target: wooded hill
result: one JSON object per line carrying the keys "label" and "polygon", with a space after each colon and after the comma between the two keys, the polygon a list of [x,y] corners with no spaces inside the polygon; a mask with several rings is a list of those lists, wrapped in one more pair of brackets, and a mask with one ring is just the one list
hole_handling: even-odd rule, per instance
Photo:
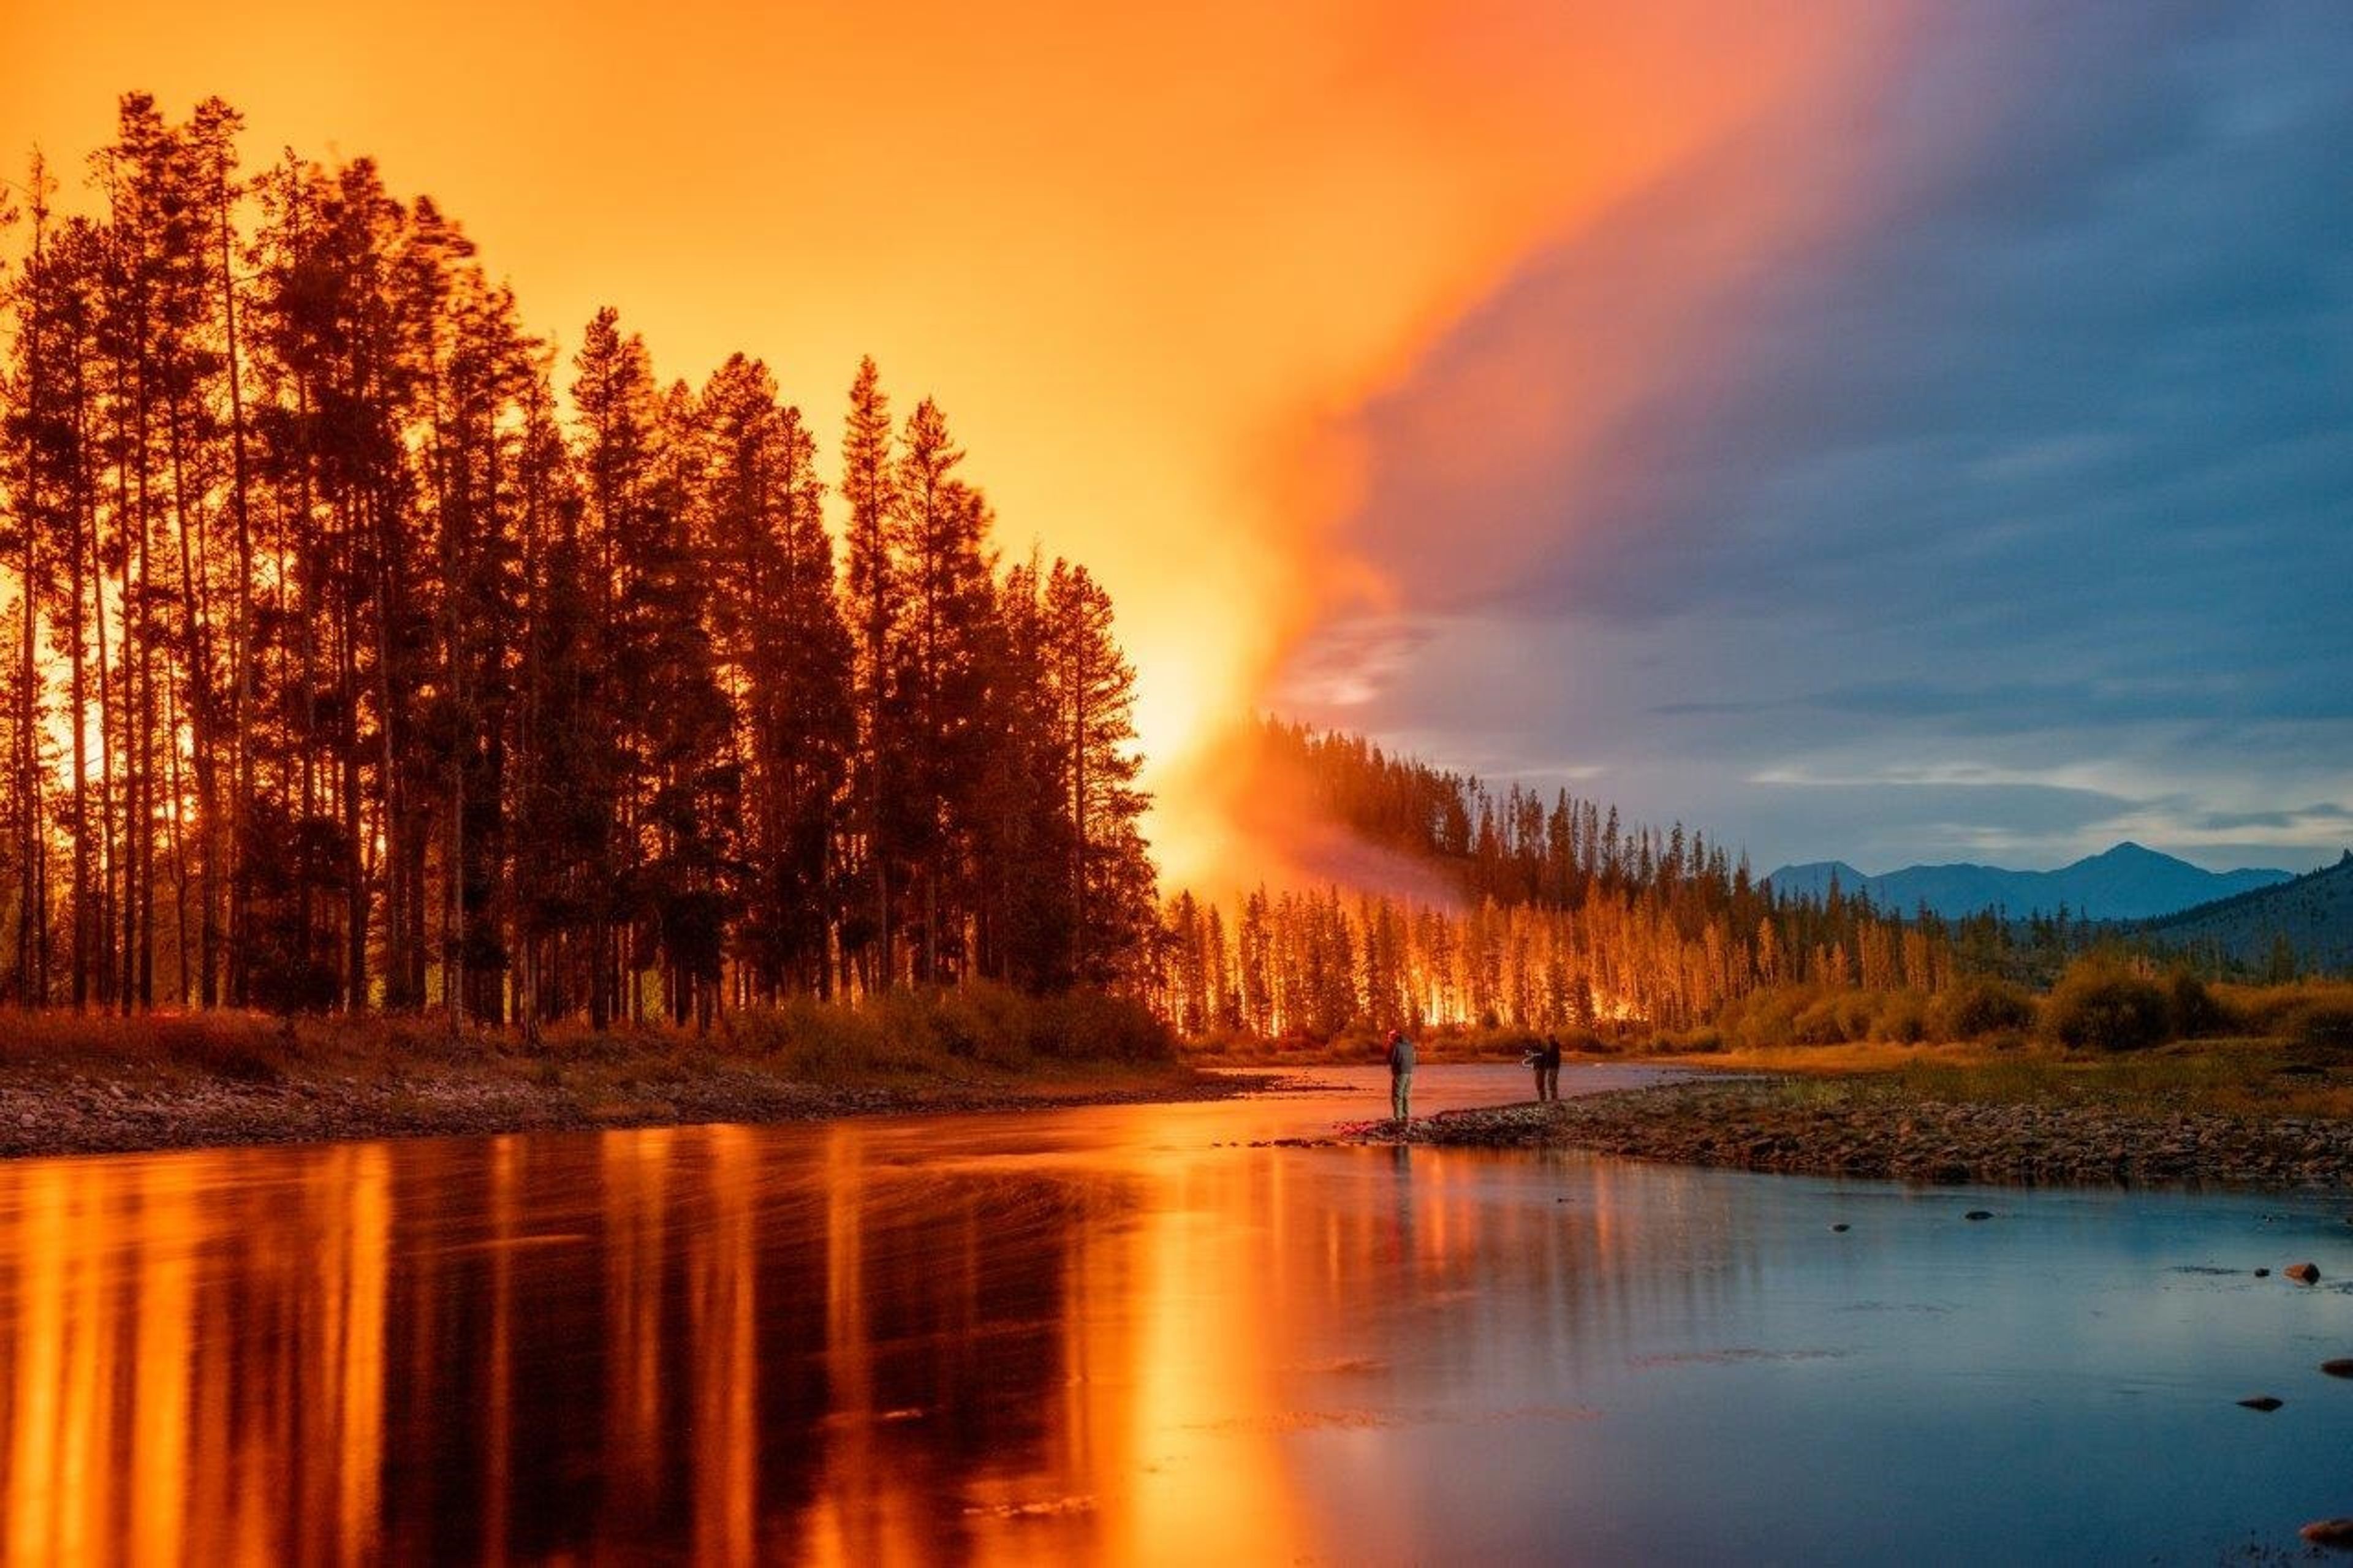
{"label": "wooded hill", "polygon": [[1436,870],[1458,896],[1434,900],[1364,889],[1182,890],[1167,905],[1168,941],[1155,1000],[1184,1031],[1327,1037],[1347,1026],[1472,1022],[1527,1028],[1586,1028],[1613,1018],[1685,1027],[1758,987],[1792,982],[1935,991],[1949,982],[1956,965],[1949,932],[1937,918],[1907,922],[1836,891],[1819,900],[1781,898],[1753,880],[1746,864],[1697,833],[1623,824],[1616,808],[1559,792],[1548,798],[1515,783],[1498,793],[1477,779],[1388,754],[1367,740],[1268,719],[1259,728],[1260,766],[1282,772],[1315,808],[1368,842]]}
{"label": "wooded hill", "polygon": [[2128,941],[2158,952],[2180,955],[2211,975],[2279,982],[2314,973],[2343,973],[2353,970],[2353,850],[2348,850],[2333,865],[2278,884],[2207,903],[2161,919],[2126,925],[2120,933]]}
{"label": "wooded hill", "polygon": [[210,100],[178,124],[137,93],[121,100],[117,140],[90,159],[90,212],[61,215],[51,169],[32,159],[11,236],[0,405],[0,995],[21,1005],[447,1009],[452,1020],[708,1018],[722,1005],[988,977],[1039,990],[1126,978],[1153,940],[1152,869],[1138,833],[1130,670],[1113,637],[1110,601],[1082,565],[997,561],[990,508],[934,402],[896,421],[872,363],[860,367],[830,467],[817,428],[758,360],[736,354],[697,385],[656,380],[645,344],[603,310],[562,364],[431,200],[396,197],[366,158],[330,166],[295,156],[240,173],[235,110]]}

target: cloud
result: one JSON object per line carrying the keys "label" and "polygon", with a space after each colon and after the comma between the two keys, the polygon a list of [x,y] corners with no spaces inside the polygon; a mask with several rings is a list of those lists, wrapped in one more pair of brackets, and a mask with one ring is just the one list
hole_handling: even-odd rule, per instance
{"label": "cloud", "polygon": [[[1986,797],[1949,821],[1899,788],[1848,795],[1835,808],[1740,798],[1723,785],[1793,758],[2101,773],[2113,804],[2186,796],[2158,824],[2195,843],[2239,815],[2329,858],[2347,825],[2332,806],[2263,826],[2277,797],[2353,799],[2353,620],[2340,607],[2353,552],[2353,32],[2333,8],[2289,4],[2231,7],[2071,2],[1942,12],[1873,91],[1835,105],[1850,134],[1833,149],[1790,124],[1641,194],[1530,265],[1362,420],[1372,477],[1349,533],[1401,584],[1398,617],[1437,628],[1407,670],[1388,672],[1352,721],[1498,755],[1605,752],[1659,794],[1625,804],[1660,817],[1722,807],[1763,851],[1840,852],[1847,837],[1997,840],[2062,859],[2131,813],[2069,816],[2030,796]],[[1707,265],[1725,189],[1770,204],[1831,206],[1731,263]],[[1578,690],[1496,689],[1496,665],[1574,670]]]}

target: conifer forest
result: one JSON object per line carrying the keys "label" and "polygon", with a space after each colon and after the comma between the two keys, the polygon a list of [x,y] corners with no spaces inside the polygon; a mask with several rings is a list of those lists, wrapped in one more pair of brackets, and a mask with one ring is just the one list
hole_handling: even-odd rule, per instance
{"label": "conifer forest", "polygon": [[26,1006],[447,1012],[453,1023],[708,1021],[723,1007],[987,978],[1029,991],[1129,983],[1157,940],[1133,727],[1134,674],[1114,637],[1110,600],[1082,564],[1000,556],[990,507],[938,405],[895,411],[873,363],[859,365],[839,426],[788,400],[765,363],[737,354],[695,384],[658,380],[646,345],[607,309],[561,355],[531,333],[459,226],[429,199],[392,193],[371,161],[242,163],[237,112],[214,99],[177,123],[136,93],[121,100],[116,140],[74,171],[34,160],[6,188],[5,366],[0,387],[0,996]]}

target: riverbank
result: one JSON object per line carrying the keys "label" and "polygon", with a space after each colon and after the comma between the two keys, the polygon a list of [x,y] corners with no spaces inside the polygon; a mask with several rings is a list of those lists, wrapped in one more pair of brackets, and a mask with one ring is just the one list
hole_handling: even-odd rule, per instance
{"label": "riverbank", "polygon": [[[2191,1185],[2353,1191],[2353,1121],[2334,1118],[2138,1106],[2113,1100],[1942,1096],[1896,1075],[1846,1078],[1707,1079],[1565,1100],[1445,1112],[1412,1123],[1407,1142],[1445,1145],[1573,1149],[1643,1160],[1771,1172],[1941,1184]],[[1374,1122],[1342,1130],[1346,1141],[1389,1142],[1396,1134],[1391,1123]]]}
{"label": "riverbank", "polygon": [[864,1013],[819,1008],[738,1018],[707,1036],[661,1027],[554,1030],[534,1043],[502,1030],[453,1033],[427,1020],[306,1021],[298,1025],[237,1014],[132,1019],[0,1017],[0,1158],[389,1137],[585,1130],[722,1121],[776,1122],[874,1114],[979,1110],[1222,1098],[1259,1087],[1257,1079],[1206,1072],[1151,1053],[1149,1039],[1082,1039],[1045,1028],[1071,1022],[1049,1005],[985,998],[981,1007],[908,1002]]}

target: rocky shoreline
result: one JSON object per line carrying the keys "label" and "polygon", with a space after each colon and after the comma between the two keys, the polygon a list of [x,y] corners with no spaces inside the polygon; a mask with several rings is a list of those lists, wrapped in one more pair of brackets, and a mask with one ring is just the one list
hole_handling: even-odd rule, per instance
{"label": "rocky shoreline", "polygon": [[748,1066],[726,1063],[640,1079],[617,1092],[609,1082],[543,1066],[495,1063],[474,1067],[438,1064],[370,1074],[297,1071],[254,1082],[212,1074],[131,1075],[99,1069],[0,1072],[0,1158],[396,1137],[575,1131],[717,1122],[786,1122],[875,1114],[987,1110],[1227,1098],[1263,1086],[1259,1077],[1174,1071],[1102,1079],[931,1081],[840,1084],[794,1080]]}
{"label": "rocky shoreline", "polygon": [[[1676,1163],[1935,1184],[2182,1185],[2335,1190],[2353,1189],[2353,1123],[2309,1118],[2253,1119],[2203,1112],[2149,1114],[2085,1104],[1948,1102],[1898,1096],[1865,1079],[1746,1079],[1678,1083],[1564,1100],[1441,1112],[1410,1124],[1406,1142],[1451,1146],[1564,1148]],[[1341,1129],[1342,1141],[1388,1142],[1398,1136],[1393,1123],[1378,1121]]]}

